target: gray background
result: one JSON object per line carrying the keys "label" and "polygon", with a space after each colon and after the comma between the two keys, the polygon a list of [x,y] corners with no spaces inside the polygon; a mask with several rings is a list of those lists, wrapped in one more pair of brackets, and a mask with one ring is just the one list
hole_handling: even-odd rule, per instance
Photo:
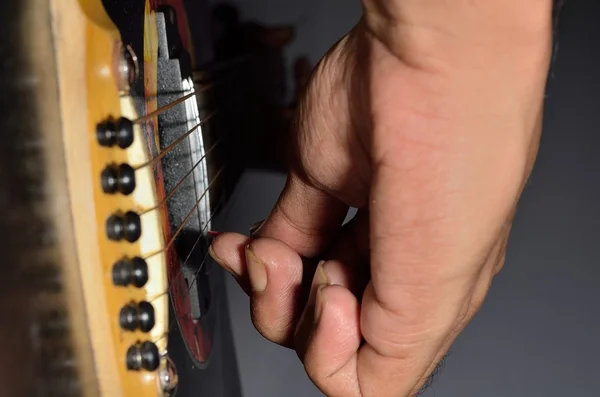
{"label": "gray background", "polygon": [[[538,162],[519,209],[510,243],[506,267],[496,280],[482,310],[455,343],[445,369],[425,396],[600,396],[600,390],[600,197],[600,140],[599,135],[600,91],[600,3],[590,0],[571,1],[565,8],[561,26],[560,51],[550,84],[545,130]],[[242,385],[245,397],[314,396],[320,395],[307,379],[294,353],[265,342],[251,325],[247,299],[229,278],[227,286]],[[344,33],[350,28],[359,16],[359,1],[328,0],[324,1],[238,0],[242,15],[270,23],[299,23],[297,40],[288,50],[289,60],[306,53],[314,62]],[[241,181],[224,221],[226,230],[246,232],[251,224],[266,217],[284,182],[283,176],[249,171]]]}

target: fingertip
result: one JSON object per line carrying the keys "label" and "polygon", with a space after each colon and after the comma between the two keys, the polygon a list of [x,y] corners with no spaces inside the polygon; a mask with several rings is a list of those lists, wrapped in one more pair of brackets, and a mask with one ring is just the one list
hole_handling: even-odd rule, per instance
{"label": "fingertip", "polygon": [[297,275],[301,275],[303,266],[302,259],[299,254],[286,244],[278,240],[269,238],[259,238],[248,242],[246,250],[251,252],[251,254],[263,263],[267,269],[267,273],[269,274],[269,278],[273,277],[278,278],[291,278],[295,280]]}
{"label": "fingertip", "polygon": [[309,340],[304,359],[305,368],[308,374],[318,387],[328,395],[342,395],[351,396],[360,395],[358,387],[358,381],[356,369],[356,359],[361,340],[359,325],[360,311],[359,304],[355,296],[347,288],[337,285],[322,285],[317,289],[315,304],[315,328]]}
{"label": "fingertip", "polygon": [[255,294],[264,292],[267,286],[268,279],[267,278],[267,269],[265,263],[255,255],[250,244],[245,246],[245,254],[247,269],[251,286]]}
{"label": "fingertip", "polygon": [[[325,306],[334,305],[333,311],[339,310],[340,305],[344,312],[344,298],[345,292],[350,288],[350,284],[346,282],[347,277],[344,271],[343,264],[334,260],[322,261],[317,265],[312,282],[307,301],[295,332],[295,342],[299,358],[303,361],[310,343],[310,339],[314,336],[316,328],[320,326],[322,312]],[[326,287],[340,287],[340,289],[326,289]],[[349,302],[355,301],[356,299],[349,298]],[[332,325],[337,327],[337,324]]]}
{"label": "fingertip", "polygon": [[348,289],[352,289],[353,283],[353,275],[351,271],[346,264],[338,260],[334,259],[332,260],[328,260],[321,263],[319,269],[324,275],[323,279],[327,281],[321,284],[336,285],[344,287]]}
{"label": "fingertip", "polygon": [[321,328],[325,336],[335,333],[340,335],[350,344],[355,343],[357,349],[360,342],[360,333],[359,329],[360,315],[360,306],[354,294],[346,287],[339,285],[323,285],[318,288],[315,304],[315,314],[317,326],[317,334]]}
{"label": "fingertip", "polygon": [[302,281],[303,267],[302,258],[292,249],[283,242],[268,238],[260,238],[251,241],[245,248],[249,277],[253,288],[251,309],[253,322],[258,331],[266,338],[271,341],[286,346],[291,346],[293,342],[293,332],[299,309],[298,304]]}
{"label": "fingertip", "polygon": [[331,359],[339,360],[339,364],[348,360],[358,349],[361,340],[359,326],[360,311],[358,302],[355,297],[347,288],[337,285],[323,285],[318,288],[315,303],[315,329],[311,339],[311,345],[307,351],[307,355],[314,355],[314,361],[329,362],[330,372],[334,372],[335,363]]}
{"label": "fingertip", "polygon": [[210,256],[220,265],[228,271],[239,277],[243,276],[246,272],[245,265],[245,257],[244,248],[250,241],[250,237],[235,233],[223,233],[214,239],[208,250]]}

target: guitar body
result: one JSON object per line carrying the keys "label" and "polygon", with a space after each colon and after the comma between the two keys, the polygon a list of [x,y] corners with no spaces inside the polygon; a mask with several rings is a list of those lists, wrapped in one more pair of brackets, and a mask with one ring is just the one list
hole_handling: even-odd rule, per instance
{"label": "guitar body", "polygon": [[[6,219],[0,223],[1,241],[0,313],[9,323],[0,327],[4,355],[0,359],[0,396],[152,396],[185,395],[236,396],[240,391],[222,271],[207,258],[208,232],[225,202],[240,170],[221,166],[227,155],[219,129],[208,122],[214,112],[211,93],[195,83],[199,66],[213,62],[208,3],[204,1],[86,0],[24,0],[0,2],[1,41],[0,80],[2,111],[2,133],[0,179],[6,191],[0,199],[0,212]],[[98,132],[102,126],[112,126],[126,125],[132,142],[102,140]],[[141,282],[133,271],[123,279],[117,278],[141,261],[145,272]],[[123,164],[132,170],[133,185],[122,182]],[[111,191],[111,179],[104,176],[117,167],[115,191]],[[191,13],[195,23],[188,28]]]}

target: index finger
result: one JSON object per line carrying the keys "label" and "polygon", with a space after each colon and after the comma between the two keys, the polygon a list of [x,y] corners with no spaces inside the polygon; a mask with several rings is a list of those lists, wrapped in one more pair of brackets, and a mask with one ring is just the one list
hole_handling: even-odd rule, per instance
{"label": "index finger", "polygon": [[290,173],[287,180],[286,185],[268,218],[264,222],[257,234],[262,237],[268,237],[278,239],[294,249],[298,253],[305,257],[313,257],[324,251],[336,236],[347,214],[349,207],[344,203],[325,191],[306,181],[294,173]]}

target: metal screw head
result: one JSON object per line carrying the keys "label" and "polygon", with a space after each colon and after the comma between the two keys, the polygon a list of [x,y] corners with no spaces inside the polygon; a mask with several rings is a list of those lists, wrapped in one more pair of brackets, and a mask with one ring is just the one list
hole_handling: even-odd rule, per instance
{"label": "metal screw head", "polygon": [[178,377],[177,370],[174,364],[171,359],[167,357],[164,365],[160,368],[158,376],[160,387],[163,393],[163,396],[168,397],[173,396],[177,387],[178,383]]}
{"label": "metal screw head", "polygon": [[124,92],[129,92],[131,88],[136,82],[139,76],[139,65],[138,58],[130,45],[125,46],[122,42],[118,42],[115,46],[113,58],[113,71],[119,91]]}

